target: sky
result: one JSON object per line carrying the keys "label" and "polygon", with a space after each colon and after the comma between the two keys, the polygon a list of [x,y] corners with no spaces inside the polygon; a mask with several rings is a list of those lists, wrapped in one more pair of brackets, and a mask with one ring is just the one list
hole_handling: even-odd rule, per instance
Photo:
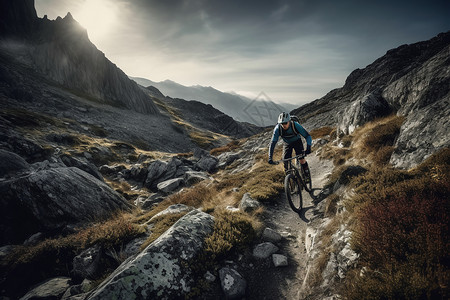
{"label": "sky", "polygon": [[273,101],[302,105],[322,97],[331,90],[343,86],[347,77],[353,70],[366,67],[389,50],[404,44],[409,44],[430,39],[439,33],[450,31],[450,0],[387,0],[276,0],[272,1],[198,0],[35,0],[35,6],[39,17],[47,15],[50,20],[69,13],[87,30],[89,38],[106,56],[129,76],[145,78],[154,81],[171,80],[187,86],[197,85],[210,86],[225,92],[236,92],[252,99],[263,92]]}

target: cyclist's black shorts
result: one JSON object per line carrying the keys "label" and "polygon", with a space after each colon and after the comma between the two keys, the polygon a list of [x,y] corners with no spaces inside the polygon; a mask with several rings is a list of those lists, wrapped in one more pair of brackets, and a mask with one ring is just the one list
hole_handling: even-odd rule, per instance
{"label": "cyclist's black shorts", "polygon": [[[290,144],[284,142],[283,145],[283,159],[287,159],[292,157],[292,153],[295,148],[295,150],[296,156],[302,154],[304,149],[303,144],[301,139],[298,139],[298,140]],[[287,169],[288,165],[287,161],[286,163],[285,161],[284,164],[285,169]]]}

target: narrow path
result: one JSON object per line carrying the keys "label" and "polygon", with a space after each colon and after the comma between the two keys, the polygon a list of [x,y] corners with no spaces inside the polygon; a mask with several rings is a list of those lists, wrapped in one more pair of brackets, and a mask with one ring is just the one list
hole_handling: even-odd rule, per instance
{"label": "narrow path", "polygon": [[276,268],[271,265],[264,266],[256,265],[254,269],[254,275],[248,285],[249,291],[248,290],[249,299],[299,299],[299,294],[305,274],[307,257],[304,243],[307,224],[312,217],[314,204],[312,199],[317,197],[326,183],[327,179],[333,168],[332,162],[327,160],[320,160],[316,155],[310,155],[307,159],[311,170],[313,189],[312,197],[306,193],[303,193],[304,199],[304,209],[300,215],[291,210],[284,193],[273,203],[265,203],[266,210],[263,217],[266,225],[280,233],[283,237],[282,241],[277,245],[281,248],[278,252],[287,256],[289,265],[285,267]]}

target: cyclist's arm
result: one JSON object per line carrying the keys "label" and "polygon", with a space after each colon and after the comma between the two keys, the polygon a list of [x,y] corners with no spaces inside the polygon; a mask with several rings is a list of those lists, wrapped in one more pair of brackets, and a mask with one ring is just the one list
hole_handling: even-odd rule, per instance
{"label": "cyclist's arm", "polygon": [[304,137],[307,143],[307,145],[311,146],[312,142],[312,137],[310,135],[299,123],[295,122],[294,121],[294,126],[296,126],[296,128],[300,134]]}
{"label": "cyclist's arm", "polygon": [[274,150],[279,138],[279,129],[277,124],[274,129],[271,141],[269,148],[269,159],[272,159],[273,157]]}

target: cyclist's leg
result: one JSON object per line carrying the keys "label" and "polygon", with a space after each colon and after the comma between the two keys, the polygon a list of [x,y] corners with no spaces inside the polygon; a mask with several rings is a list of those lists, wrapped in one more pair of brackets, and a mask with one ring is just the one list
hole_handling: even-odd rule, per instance
{"label": "cyclist's leg", "polygon": [[[297,156],[303,153],[304,149],[303,144],[300,138],[298,141],[296,141],[293,145]],[[301,165],[303,170],[304,170],[305,174],[309,172],[308,165],[306,159],[301,159],[300,162]]]}
{"label": "cyclist's leg", "polygon": [[[292,144],[289,144],[285,142],[283,142],[283,159],[288,159],[292,157],[292,154],[293,148]],[[289,162],[284,162],[284,167],[285,173],[289,168]]]}

